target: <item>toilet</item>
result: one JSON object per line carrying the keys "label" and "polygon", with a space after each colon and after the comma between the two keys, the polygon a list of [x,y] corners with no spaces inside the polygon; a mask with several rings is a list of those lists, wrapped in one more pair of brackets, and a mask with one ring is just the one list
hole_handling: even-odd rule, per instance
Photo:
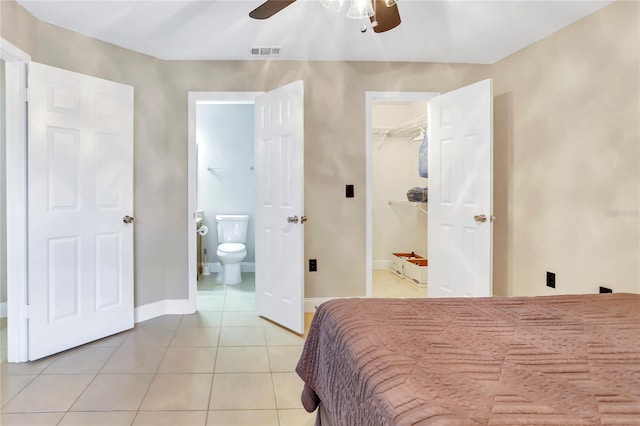
{"label": "toilet", "polygon": [[242,281],[241,274],[241,261],[246,257],[247,253],[245,245],[247,234],[249,215],[215,215],[216,220],[219,246],[216,253],[222,264],[223,269],[222,274],[222,283],[231,285],[240,283]]}

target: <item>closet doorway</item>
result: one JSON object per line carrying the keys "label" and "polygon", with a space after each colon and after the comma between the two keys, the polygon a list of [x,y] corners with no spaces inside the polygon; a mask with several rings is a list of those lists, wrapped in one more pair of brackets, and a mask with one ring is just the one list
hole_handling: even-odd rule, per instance
{"label": "closet doorway", "polygon": [[[428,178],[421,177],[419,171],[419,151],[428,129],[428,101],[439,93],[421,92],[367,92],[366,97],[366,162],[367,260],[366,297],[426,297],[427,291],[424,276],[424,258],[428,261],[427,244],[428,203],[420,201],[421,193],[417,188],[428,188]],[[401,263],[413,253],[417,261],[411,270],[406,270]]]}

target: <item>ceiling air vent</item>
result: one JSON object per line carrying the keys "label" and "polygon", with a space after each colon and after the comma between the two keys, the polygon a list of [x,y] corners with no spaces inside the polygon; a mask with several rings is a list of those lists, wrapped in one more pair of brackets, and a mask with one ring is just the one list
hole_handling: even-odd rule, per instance
{"label": "ceiling air vent", "polygon": [[279,56],[281,51],[281,47],[251,47],[250,50],[250,56],[255,57],[270,57]]}

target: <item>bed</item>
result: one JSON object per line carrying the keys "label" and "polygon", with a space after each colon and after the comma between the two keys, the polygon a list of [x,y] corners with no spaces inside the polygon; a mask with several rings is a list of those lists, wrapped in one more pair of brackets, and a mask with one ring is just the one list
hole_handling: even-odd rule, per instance
{"label": "bed", "polygon": [[320,407],[316,424],[343,426],[372,425],[549,425],[640,424],[640,294],[602,294],[504,298],[448,299],[336,299],[320,305],[315,314],[296,371],[305,383],[301,398],[305,409],[311,413]]}

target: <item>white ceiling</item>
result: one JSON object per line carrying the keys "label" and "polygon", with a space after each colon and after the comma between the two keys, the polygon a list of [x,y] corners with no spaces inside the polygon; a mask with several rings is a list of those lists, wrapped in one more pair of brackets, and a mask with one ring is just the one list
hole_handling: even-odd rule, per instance
{"label": "white ceiling", "polygon": [[38,19],[117,45],[163,59],[186,60],[250,60],[249,49],[255,46],[282,46],[281,60],[300,60],[408,61],[491,64],[594,12],[612,1],[561,0],[545,1],[538,0],[478,1],[444,0],[397,0],[402,22],[400,26],[386,33],[376,34],[371,29],[361,34],[362,21],[355,21],[325,9],[318,0],[299,0],[268,20],[259,21],[248,18],[248,13],[260,4],[260,0],[167,0],[163,1],[101,0],[16,0]]}

